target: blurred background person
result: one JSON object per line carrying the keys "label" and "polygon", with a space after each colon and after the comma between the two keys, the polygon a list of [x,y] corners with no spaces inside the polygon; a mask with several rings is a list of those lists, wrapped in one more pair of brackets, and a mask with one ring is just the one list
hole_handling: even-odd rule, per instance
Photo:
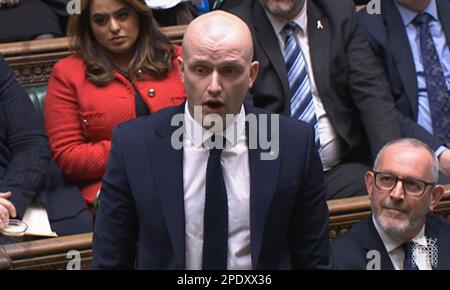
{"label": "blurred background person", "polygon": [[[14,73],[0,54],[0,229],[6,226],[10,217],[22,219],[29,208],[38,203],[46,209],[52,230],[59,235],[67,235],[92,231],[92,217],[81,197],[81,193],[77,187],[66,182],[50,157],[50,152],[47,138],[44,133],[42,124],[39,120],[31,101],[15,79]],[[0,244],[6,242],[0,236]]]}
{"label": "blurred background person", "polygon": [[0,43],[8,42],[61,37],[65,35],[65,26],[68,16],[66,10],[66,6],[69,0],[0,0],[0,33]]}
{"label": "blurred background person", "polygon": [[178,69],[177,56],[181,55],[180,48],[172,45],[167,38],[160,30],[144,0],[94,0],[81,2],[81,14],[70,16],[68,34],[73,37],[71,45],[74,54],[60,61],[54,66],[48,85],[45,107],[45,123],[54,159],[67,177],[77,183],[81,189],[86,202],[91,206],[100,187],[111,145],[110,141],[113,127],[122,122],[152,113],[166,107],[180,104],[186,99]]}
{"label": "blurred background person", "polygon": [[223,0],[145,0],[146,3],[153,11],[155,18],[159,24],[163,26],[180,25],[185,25],[190,23],[194,18],[203,13],[206,13],[212,10],[217,9],[221,6]]}

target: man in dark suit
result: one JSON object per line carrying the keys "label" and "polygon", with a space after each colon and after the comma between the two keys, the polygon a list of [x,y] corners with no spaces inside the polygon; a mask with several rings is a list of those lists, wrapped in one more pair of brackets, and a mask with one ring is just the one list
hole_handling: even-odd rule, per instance
{"label": "man in dark suit", "polygon": [[437,158],[432,150],[424,143],[416,139],[399,139],[388,144],[380,152],[375,162],[373,171],[368,171],[365,175],[365,181],[371,204],[372,216],[363,220],[347,233],[332,242],[334,261],[338,269],[403,270],[450,269],[450,221],[431,213],[438,203],[444,192],[444,188],[436,183],[438,179],[439,165]]}
{"label": "man in dark suit", "polygon": [[[249,1],[225,1],[222,8],[239,16],[247,22],[252,30],[255,48],[255,59],[260,62],[260,73],[251,90],[254,105],[316,124],[316,134],[320,139],[320,143],[316,142],[319,148],[328,186],[328,198],[338,198],[366,194],[362,178],[379,149],[390,140],[400,137],[400,131],[396,119],[395,108],[385,83],[382,78],[382,68],[376,64],[365,35],[356,24],[355,6],[351,0],[338,1],[332,0],[280,0],[253,0]],[[289,43],[292,34],[298,47],[299,63],[307,62],[303,80],[295,80],[301,68],[294,68],[287,59],[293,50]],[[296,97],[302,90],[310,92],[311,106],[302,106]],[[298,86],[295,82],[302,82],[307,85]],[[309,97],[305,93],[300,99]],[[314,116],[307,121],[309,114]]]}
{"label": "man in dark suit", "polygon": [[89,212],[81,196],[81,192],[73,185],[67,184],[55,164],[51,160],[48,142],[36,112],[31,101],[16,80],[14,74],[0,54],[0,224],[5,225],[10,217],[23,218],[26,211],[31,205],[39,203],[46,208],[52,228],[58,235],[65,235],[92,231],[92,216]]}
{"label": "man in dark suit", "polygon": [[[187,28],[183,42],[184,59],[180,59],[181,73],[188,99],[186,104],[161,111],[148,117],[135,120],[118,126],[113,133],[112,150],[103,181],[93,240],[93,269],[127,268],[150,269],[329,269],[328,213],[326,204],[324,179],[320,161],[314,146],[314,133],[310,125],[247,106],[243,106],[243,101],[257,74],[258,62],[252,61],[253,48],[249,28],[238,18],[221,10],[197,17]],[[268,153],[261,142],[252,142],[263,136],[269,136],[271,142],[279,142],[279,148],[274,145]],[[215,126],[225,121],[226,130]],[[215,146],[211,150],[208,144],[213,138]],[[211,127],[207,124],[212,118],[215,124]],[[274,158],[263,158],[265,152]]]}
{"label": "man in dark suit", "polygon": [[[381,0],[381,13],[371,15],[364,9],[358,13],[358,21],[368,34],[371,46],[380,63],[384,65],[397,108],[403,116],[419,124],[405,128],[409,135],[421,140],[429,145],[438,155],[442,173],[448,176],[440,176],[440,183],[450,183],[450,152],[450,129],[448,109],[450,105],[450,0]],[[439,73],[444,79],[443,87],[444,100],[448,103],[443,105],[433,100],[433,96],[436,91],[435,85],[430,85],[430,82],[436,84],[435,77],[427,75],[427,66],[432,70],[436,70],[440,67]],[[430,32],[433,45],[437,58],[437,63],[426,62],[428,58],[423,56],[431,55],[421,44],[421,40],[426,41],[428,31]],[[417,21],[422,15],[429,16],[429,23],[424,24],[424,33],[422,37],[420,26]],[[440,117],[439,109],[443,110],[444,117]],[[442,126],[444,132],[439,133],[440,128],[435,126]]]}

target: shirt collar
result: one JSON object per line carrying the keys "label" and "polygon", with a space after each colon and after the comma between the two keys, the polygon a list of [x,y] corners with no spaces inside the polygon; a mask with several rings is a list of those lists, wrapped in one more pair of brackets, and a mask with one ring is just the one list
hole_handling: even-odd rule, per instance
{"label": "shirt collar", "polygon": [[[401,246],[405,241],[402,240],[391,236],[386,233],[379,225],[376,220],[374,216],[372,214],[372,219],[376,229],[382,240],[388,253],[390,253],[394,250]],[[422,246],[427,246],[427,244],[425,236],[425,225],[424,225],[419,232],[413,239],[414,242]]]}
{"label": "shirt collar", "polygon": [[[199,148],[203,147],[203,143],[210,138],[215,133],[204,128],[197,122],[192,117],[188,108],[188,100],[185,104],[185,112],[184,116],[185,126],[185,133],[189,139],[195,147]],[[224,131],[220,132],[214,132],[217,134],[223,136],[227,142],[225,150],[230,146],[234,147],[240,139],[246,137],[245,132],[245,110],[243,104],[239,113],[235,116],[234,120]]]}
{"label": "shirt collar", "polygon": [[[394,1],[395,4],[402,18],[405,27],[408,26],[419,13],[408,8]],[[433,17],[434,21],[438,19],[438,13],[436,4],[436,0],[431,0],[428,5],[424,10],[423,12],[428,14]]]}
{"label": "shirt collar", "polygon": [[[276,17],[274,16],[265,9],[265,12],[269,19],[272,25],[277,36],[282,35],[283,39],[284,37],[283,33],[282,32],[284,28],[289,21],[285,19]],[[307,32],[307,2],[309,1],[305,1],[305,3],[302,9],[301,10],[291,21],[298,25],[301,29],[304,34],[308,33]]]}

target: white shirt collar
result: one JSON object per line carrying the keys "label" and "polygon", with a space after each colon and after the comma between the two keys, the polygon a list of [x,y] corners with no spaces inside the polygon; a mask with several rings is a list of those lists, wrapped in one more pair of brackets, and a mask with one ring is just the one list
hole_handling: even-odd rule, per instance
{"label": "white shirt collar", "polygon": [[[185,104],[185,115],[184,119],[185,123],[185,134],[195,147],[200,148],[202,147],[204,142],[212,136],[214,132],[207,130],[194,120],[194,118],[192,117],[188,108],[188,100]],[[245,129],[245,110],[243,104],[239,113],[236,115],[234,121],[226,128],[224,132],[216,132],[217,134],[225,137],[227,144],[225,150],[230,146],[234,147],[241,138],[246,138]]]}
{"label": "white shirt collar", "polygon": [[[411,24],[415,17],[420,13],[416,11],[414,11],[394,1],[395,4],[400,14],[402,19],[405,26],[405,27]],[[438,14],[436,2],[435,0],[431,0],[427,6],[424,10],[423,13],[427,13],[432,16],[434,20],[438,20]]]}
{"label": "white shirt collar", "polygon": [[[374,216],[372,214],[372,219],[376,229],[382,240],[388,253],[390,253],[402,245],[405,241],[402,240],[391,236],[386,233],[379,225],[376,220]],[[423,246],[427,247],[427,244],[425,236],[425,225],[424,225],[419,232],[412,240],[417,244]]]}

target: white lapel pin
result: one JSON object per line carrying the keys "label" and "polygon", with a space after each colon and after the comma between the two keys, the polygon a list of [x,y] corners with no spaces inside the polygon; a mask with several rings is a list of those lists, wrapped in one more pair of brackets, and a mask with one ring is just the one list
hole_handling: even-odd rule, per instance
{"label": "white lapel pin", "polygon": [[320,19],[319,21],[318,19],[317,24],[317,29],[324,29],[323,25]]}

